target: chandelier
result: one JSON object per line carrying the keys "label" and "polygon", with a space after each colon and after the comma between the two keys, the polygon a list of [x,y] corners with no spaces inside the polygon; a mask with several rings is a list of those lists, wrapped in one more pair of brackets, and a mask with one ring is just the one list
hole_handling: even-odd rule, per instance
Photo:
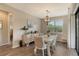
{"label": "chandelier", "polygon": [[50,19],[48,15],[49,11],[47,10],[46,9],[46,14],[47,14],[44,20],[46,22],[50,21]]}

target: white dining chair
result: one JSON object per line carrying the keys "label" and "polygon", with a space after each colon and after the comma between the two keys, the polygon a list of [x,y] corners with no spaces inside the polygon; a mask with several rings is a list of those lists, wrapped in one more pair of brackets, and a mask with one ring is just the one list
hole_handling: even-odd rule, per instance
{"label": "white dining chair", "polygon": [[41,49],[42,51],[43,57],[45,52],[43,51],[47,48],[45,42],[44,44],[44,40],[40,37],[35,37],[35,40],[34,38],[35,45],[34,54],[36,54],[37,50],[37,49]]}
{"label": "white dining chair", "polygon": [[53,46],[51,46],[53,51],[54,50],[55,50],[56,47],[57,35],[54,35],[52,39],[53,39],[51,45]]}

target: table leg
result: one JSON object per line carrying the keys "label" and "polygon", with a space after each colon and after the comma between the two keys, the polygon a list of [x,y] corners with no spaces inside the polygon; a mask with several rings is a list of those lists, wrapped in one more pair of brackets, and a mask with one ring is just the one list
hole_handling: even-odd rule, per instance
{"label": "table leg", "polygon": [[50,49],[50,42],[48,42],[47,47],[48,56],[51,56]]}

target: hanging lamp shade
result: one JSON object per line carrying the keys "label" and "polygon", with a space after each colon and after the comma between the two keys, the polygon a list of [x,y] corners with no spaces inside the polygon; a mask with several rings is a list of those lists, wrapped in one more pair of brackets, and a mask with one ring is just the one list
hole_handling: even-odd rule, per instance
{"label": "hanging lamp shade", "polygon": [[46,22],[50,21],[50,19],[48,15],[49,11],[47,9],[46,12],[47,14],[44,20]]}

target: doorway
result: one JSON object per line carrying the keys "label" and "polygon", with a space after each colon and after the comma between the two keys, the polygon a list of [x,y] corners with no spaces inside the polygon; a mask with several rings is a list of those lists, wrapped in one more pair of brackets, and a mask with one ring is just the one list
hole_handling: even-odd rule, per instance
{"label": "doorway", "polygon": [[12,47],[13,37],[13,29],[10,29],[10,41]]}
{"label": "doorway", "polygon": [[8,27],[9,25],[8,31],[9,29],[8,35],[9,33],[9,40],[8,40],[10,44],[11,48],[13,44],[13,17],[12,13],[9,13],[8,17],[9,16],[8,22],[9,20]]}

